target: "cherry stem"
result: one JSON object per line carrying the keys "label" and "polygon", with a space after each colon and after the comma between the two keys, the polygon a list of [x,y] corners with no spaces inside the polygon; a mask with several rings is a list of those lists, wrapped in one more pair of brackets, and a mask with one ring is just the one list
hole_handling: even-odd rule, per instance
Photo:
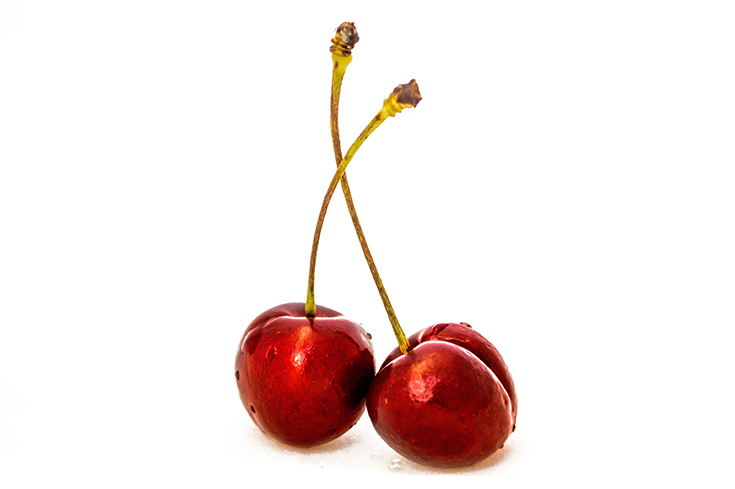
{"label": "cherry stem", "polygon": [[[339,104],[342,82],[347,68],[353,56],[345,56],[344,52],[351,49],[359,38],[353,24],[344,22],[338,29],[338,33],[333,40],[334,44],[332,48],[333,72],[330,110],[331,120],[331,131],[336,163],[338,168],[342,160],[342,154],[340,141],[338,120]],[[405,334],[400,325],[378,271],[368,245],[357,214],[346,173],[341,176],[341,186],[347,205],[349,213],[365,258],[377,288],[402,353],[407,353],[410,347]],[[342,48],[342,44],[347,44],[346,49]]]}
{"label": "cherry stem", "polygon": [[[314,282],[317,250],[323,224],[330,201],[350,162],[359,148],[378,126],[389,117],[392,117],[406,108],[415,107],[421,99],[417,84],[414,79],[407,84],[399,85],[384,102],[382,108],[366,127],[349,149],[344,157],[340,162],[323,200],[316,226],[311,252],[309,274],[305,312],[306,317],[312,318],[316,316],[316,307],[314,297]],[[400,331],[404,341],[397,335],[401,349],[408,352],[408,344],[404,333]]]}

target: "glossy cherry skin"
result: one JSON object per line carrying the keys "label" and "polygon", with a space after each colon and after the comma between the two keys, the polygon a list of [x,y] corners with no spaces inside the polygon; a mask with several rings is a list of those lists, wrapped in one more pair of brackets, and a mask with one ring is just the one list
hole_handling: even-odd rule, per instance
{"label": "glossy cherry skin", "polygon": [[326,443],[342,435],[356,423],[364,411],[367,391],[375,373],[375,360],[370,336],[359,324],[328,308],[317,305],[317,317],[310,319],[305,316],[305,303],[289,303],[272,308],[258,316],[246,329],[236,354],[235,375],[241,400],[251,418],[263,432],[282,442],[293,446],[308,447]]}
{"label": "glossy cherry skin", "polygon": [[[474,354],[493,371],[509,395],[512,407],[513,431],[515,429],[518,407],[517,395],[513,379],[503,358],[495,346],[467,323],[439,323],[421,330],[412,335],[408,339],[410,347],[414,349],[418,344],[428,341],[445,341],[455,344],[468,350]],[[396,348],[388,355],[381,368],[401,355],[400,349]]]}
{"label": "glossy cherry skin", "polygon": [[[486,363],[470,350],[431,332],[433,327],[419,332],[411,337],[412,350],[403,356],[400,351],[392,353],[378,372],[369,390],[367,401],[368,412],[375,429],[384,441],[401,455],[416,463],[436,467],[462,467],[472,465],[485,459],[502,447],[512,431],[514,426],[511,398],[503,384]],[[456,325],[454,333],[460,337],[452,339],[468,341],[475,336],[466,334],[465,325]]]}

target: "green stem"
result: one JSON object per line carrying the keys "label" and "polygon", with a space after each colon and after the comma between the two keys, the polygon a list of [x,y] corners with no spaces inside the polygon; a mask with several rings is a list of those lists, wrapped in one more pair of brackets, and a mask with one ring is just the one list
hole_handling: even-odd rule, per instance
{"label": "green stem", "polygon": [[[347,167],[359,148],[369,136],[386,118],[394,116],[405,108],[414,107],[421,99],[415,80],[410,83],[398,86],[388,98],[384,101],[383,106],[379,112],[370,122],[350,148],[340,163],[329,186],[321,207],[312,245],[305,312],[306,317],[312,318],[316,316],[316,307],[314,297],[314,281],[317,251],[322,228],[330,200]],[[400,345],[403,349],[406,345]]]}
{"label": "green stem", "polygon": [[[410,348],[407,338],[399,323],[369,248],[357,214],[346,174],[341,176],[341,186],[347,205],[349,213],[365,258],[377,288],[402,353],[407,353]],[[331,131],[336,163],[338,167],[342,161],[342,155],[339,132],[338,119],[340,94],[343,77],[352,57],[339,56],[335,52],[333,56],[334,63],[330,111],[331,117]]]}
{"label": "green stem", "polygon": [[336,171],[323,200],[318,219],[313,240],[310,261],[306,307],[306,317],[316,317],[316,309],[314,297],[314,282],[316,259],[320,236],[328,206],[332,196],[344,173],[346,168],[357,150],[367,138],[386,118],[382,116],[383,110],[372,119],[352,146],[345,157],[341,162]]}

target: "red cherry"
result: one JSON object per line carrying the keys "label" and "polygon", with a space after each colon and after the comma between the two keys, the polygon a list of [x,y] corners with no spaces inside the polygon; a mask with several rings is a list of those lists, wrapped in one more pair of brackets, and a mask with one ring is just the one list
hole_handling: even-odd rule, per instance
{"label": "red cherry", "polygon": [[235,374],[241,399],[249,415],[262,431],[286,444],[302,447],[314,446],[334,440],[353,427],[364,411],[367,391],[375,373],[375,363],[370,336],[360,325],[329,308],[317,306],[315,318],[305,317],[305,303],[289,303],[272,308],[258,316],[246,329],[236,357]]}
{"label": "red cherry", "polygon": [[[397,349],[388,357],[376,376],[368,392],[367,405],[369,415],[376,430],[386,443],[403,456],[417,463],[437,467],[464,467],[480,462],[502,447],[514,428],[514,407],[507,389],[487,363],[503,366],[497,370],[502,372],[515,398],[515,390],[506,366],[496,349],[485,339],[466,325],[452,323],[432,326],[411,336],[409,342],[412,348],[406,355]],[[482,359],[473,350],[480,352],[486,358]]]}
{"label": "red cherry", "polygon": [[[505,361],[496,347],[467,323],[439,323],[421,330],[409,337],[408,341],[411,348],[415,348],[418,344],[428,341],[446,341],[467,349],[475,355],[492,370],[505,389],[509,396],[512,405],[513,431],[515,427],[517,414],[517,396],[514,382]],[[393,360],[402,354],[398,347],[391,352],[383,363],[382,368]]]}

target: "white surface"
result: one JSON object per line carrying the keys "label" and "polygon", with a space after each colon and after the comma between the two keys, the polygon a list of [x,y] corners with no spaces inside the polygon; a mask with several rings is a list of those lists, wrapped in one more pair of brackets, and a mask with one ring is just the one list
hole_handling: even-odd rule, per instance
{"label": "white surface", "polygon": [[[496,2],[480,8],[474,3],[363,2],[361,8],[315,2],[55,2],[3,0],[0,17],[0,486],[147,487],[247,487],[254,479],[335,486],[337,482],[442,483],[458,479],[501,487],[604,487],[651,487],[674,481],[701,487],[731,486],[733,422],[731,332],[735,323],[734,137],[735,129],[734,14],[730,2]],[[248,321],[274,304],[305,299],[309,248],[320,203],[334,168],[329,132],[330,38],[344,20],[355,22],[361,35],[342,90],[341,127],[345,151],[396,84],[416,78],[424,97],[420,105],[386,122],[364,145],[348,171],[359,214],[398,316],[408,333],[440,321],[469,321],[501,349],[516,380],[520,399],[518,429],[500,455],[469,471],[432,471],[401,460],[374,433],[366,415],[346,437],[315,450],[287,450],[258,433],[239,402],[232,369],[237,343]],[[358,319],[373,335],[379,364],[395,342],[338,191],[326,220],[317,269],[316,301]]]}

